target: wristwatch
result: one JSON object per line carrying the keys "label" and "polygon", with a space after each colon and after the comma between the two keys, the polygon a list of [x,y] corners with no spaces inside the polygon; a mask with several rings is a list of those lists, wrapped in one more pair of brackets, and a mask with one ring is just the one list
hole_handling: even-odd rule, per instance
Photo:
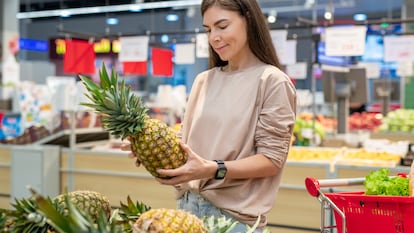
{"label": "wristwatch", "polygon": [[215,175],[215,179],[224,179],[225,176],[227,172],[227,169],[225,165],[223,160],[214,160],[218,165],[218,167]]}

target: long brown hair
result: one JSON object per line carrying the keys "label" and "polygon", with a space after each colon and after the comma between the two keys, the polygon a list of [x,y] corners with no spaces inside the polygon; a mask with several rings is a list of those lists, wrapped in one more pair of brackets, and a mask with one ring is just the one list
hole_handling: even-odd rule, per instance
{"label": "long brown hair", "polygon": [[[247,36],[248,44],[254,55],[260,59],[264,63],[273,65],[281,69],[281,65],[277,56],[270,34],[266,18],[262,12],[257,0],[203,0],[201,4],[201,15],[204,16],[204,13],[211,7],[215,5],[227,10],[237,12],[246,19],[247,25]],[[217,53],[213,49],[209,44],[209,68],[224,66],[229,62],[221,60]]]}

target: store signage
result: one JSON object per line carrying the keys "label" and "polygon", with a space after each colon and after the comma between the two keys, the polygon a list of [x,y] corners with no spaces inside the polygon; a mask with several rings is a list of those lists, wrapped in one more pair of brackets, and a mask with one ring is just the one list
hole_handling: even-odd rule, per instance
{"label": "store signage", "polygon": [[23,38],[20,38],[19,41],[19,48],[22,50],[28,50],[42,52],[47,52],[48,50],[48,42],[43,40],[39,40]]}
{"label": "store signage", "polygon": [[367,29],[366,26],[339,26],[335,27],[327,28],[325,32],[326,50],[326,56],[360,56],[364,54],[365,49],[365,45],[366,33]]}
{"label": "store signage", "polygon": [[406,35],[402,36],[385,36],[384,39],[384,62],[402,61],[400,62],[414,61],[414,36],[410,35]]}
{"label": "store signage", "polygon": [[[120,44],[118,40],[114,40],[112,41],[108,39],[101,39],[101,40],[94,42],[94,50],[96,54],[111,54],[115,53],[115,54],[119,53],[120,49]],[[50,40],[50,57],[53,58],[57,58],[62,56],[66,52],[66,48],[65,39],[57,38],[59,39],[54,39]]]}
{"label": "store signage", "polygon": [[130,36],[126,37],[121,37],[119,38],[121,45],[122,49],[119,54],[119,61],[124,62],[128,62],[147,61],[148,55],[148,47],[149,37],[147,36]]}

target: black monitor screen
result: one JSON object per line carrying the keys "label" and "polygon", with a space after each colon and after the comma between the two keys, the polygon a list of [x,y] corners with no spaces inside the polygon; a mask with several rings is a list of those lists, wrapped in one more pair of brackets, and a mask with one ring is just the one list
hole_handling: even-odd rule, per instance
{"label": "black monitor screen", "polygon": [[399,102],[400,100],[400,84],[399,80],[395,80],[386,78],[379,78],[381,79],[377,79],[373,80],[373,86],[372,91],[373,101],[382,101],[383,99],[382,95],[384,91],[389,91],[390,99],[390,101],[395,102]]}
{"label": "black monitor screen", "polygon": [[348,72],[337,71],[325,70],[322,71],[322,81],[324,97],[325,102],[336,102],[337,98],[337,93],[335,93],[336,87],[338,85],[345,84],[349,84],[351,87],[351,91],[350,95],[349,102],[354,103],[368,103],[368,81],[366,76],[366,72],[365,68],[355,68],[351,67]]}

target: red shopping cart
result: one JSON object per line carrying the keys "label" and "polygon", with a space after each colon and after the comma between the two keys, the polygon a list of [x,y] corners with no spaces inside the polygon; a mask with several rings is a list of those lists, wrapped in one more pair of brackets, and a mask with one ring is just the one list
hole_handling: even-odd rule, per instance
{"label": "red shopping cart", "polygon": [[[366,178],[330,179],[323,179],[319,180],[309,177],[305,179],[305,183],[308,193],[312,196],[317,197],[321,204],[321,232],[356,233],[414,233],[414,197],[398,196],[383,196],[367,195],[363,192],[323,192],[320,188],[330,188],[342,186],[362,185]],[[328,216],[332,216],[333,212],[333,221],[328,221]]]}

